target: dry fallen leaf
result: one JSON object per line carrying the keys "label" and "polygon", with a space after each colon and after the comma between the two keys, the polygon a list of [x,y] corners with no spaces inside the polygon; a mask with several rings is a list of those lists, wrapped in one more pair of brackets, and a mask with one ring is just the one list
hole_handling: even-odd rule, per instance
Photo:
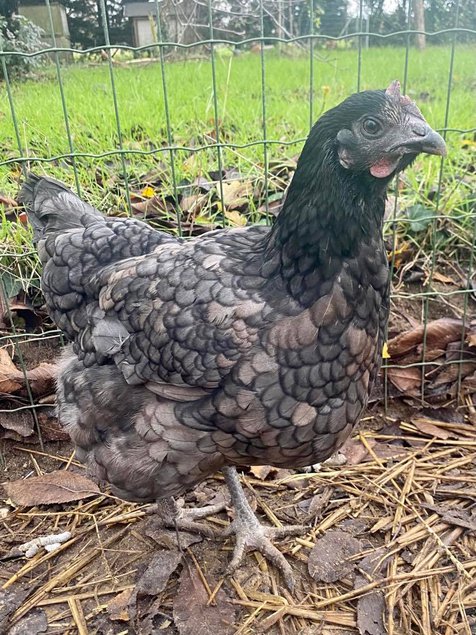
{"label": "dry fallen leaf", "polygon": [[421,369],[417,367],[403,368],[393,367],[389,367],[387,371],[387,375],[389,379],[400,392],[407,394],[416,396],[417,392],[421,385]]}
{"label": "dry fallen leaf", "polygon": [[[146,519],[143,524],[143,533],[157,543],[158,546],[169,550],[175,550],[179,548],[183,550],[194,544],[203,540],[202,536],[197,533],[193,533],[182,531],[177,531],[164,528],[158,516],[153,516]],[[180,544],[176,541],[178,536]]]}
{"label": "dry fallen leaf", "polygon": [[199,193],[181,197],[180,206],[182,210],[190,215],[195,218],[199,215],[209,199],[208,195]]}
{"label": "dry fallen leaf", "polygon": [[54,414],[54,407],[50,408],[46,408],[38,413],[38,421],[40,425],[42,436],[44,440],[53,441],[67,441],[71,438],[64,428],[60,424],[57,418]]}
{"label": "dry fallen leaf", "polygon": [[[358,598],[357,604],[357,624],[360,635],[387,635],[387,630],[384,624],[385,610],[386,605],[384,595],[380,590],[374,590]],[[354,588],[358,589],[366,585],[373,580],[378,580],[383,577],[381,572],[385,564],[384,549],[379,549],[364,558],[358,563],[358,567],[365,575],[360,573],[356,576]]]}
{"label": "dry fallen leaf", "polygon": [[256,478],[260,480],[265,480],[272,471],[276,472],[276,468],[268,465],[262,465],[260,466],[252,466],[249,468],[252,475]]}
{"label": "dry fallen leaf", "polygon": [[0,392],[9,394],[21,388],[21,384],[18,380],[19,371],[11,359],[10,356],[5,348],[0,348]]}
{"label": "dry fallen leaf", "polygon": [[7,589],[0,589],[0,632],[3,633],[7,632],[8,621],[10,617],[22,604],[26,598],[32,591],[29,586],[23,586],[21,583]]}
{"label": "dry fallen leaf", "polygon": [[310,503],[308,509],[309,519],[320,519],[327,506],[332,495],[332,489],[327,486],[322,493],[316,494],[311,498]]}
{"label": "dry fallen leaf", "polygon": [[153,626],[154,619],[161,610],[161,594],[164,590],[171,575],[176,570],[182,559],[182,551],[174,550],[161,550],[156,552],[138,579],[135,588],[133,589],[126,607],[121,606],[122,598],[118,596],[116,606],[113,605],[112,610],[118,609],[119,620],[127,615],[130,621],[141,623],[140,632],[146,635],[156,631]]}
{"label": "dry fallen leaf", "polygon": [[47,632],[48,628],[48,623],[46,614],[44,610],[40,608],[33,608],[28,614],[13,625],[8,631],[8,635],[35,635]]}
{"label": "dry fallen leaf", "polygon": [[55,380],[57,372],[57,366],[58,365],[46,362],[42,362],[36,367],[28,371],[27,372],[27,376],[33,395],[41,395],[48,394],[54,391]]}
{"label": "dry fallen leaf", "polygon": [[436,420],[434,423],[430,420],[426,418],[413,418],[412,421],[413,425],[422,433],[433,437],[445,440],[449,438],[451,435],[447,430],[436,425]]}
{"label": "dry fallen leaf", "polygon": [[474,322],[472,322],[471,327],[471,329],[466,334],[466,340],[467,344],[471,347],[475,347],[476,345],[476,330],[474,330],[474,326],[475,328]]}
{"label": "dry fallen leaf", "polygon": [[432,382],[435,387],[457,382],[459,377],[463,378],[470,374],[475,369],[475,362],[473,361],[456,364],[449,364],[445,367],[443,369]]}
{"label": "dry fallen leaf", "polygon": [[0,424],[1,438],[8,438],[17,439],[17,435],[24,438],[32,436],[35,431],[33,418],[29,412],[24,410],[14,411],[10,412],[5,416],[1,417]]}
{"label": "dry fallen leaf", "polygon": [[241,214],[237,211],[231,211],[225,210],[224,215],[227,220],[232,226],[239,227],[246,226],[247,222],[246,218]]}
{"label": "dry fallen leaf", "polygon": [[352,572],[355,566],[353,557],[362,551],[362,545],[360,541],[353,537],[347,532],[339,530],[333,530],[328,532],[321,538],[317,540],[315,545],[309,554],[308,565],[309,573],[315,580],[330,583],[344,578]]}
{"label": "dry fallen leaf", "polygon": [[[426,348],[429,350],[436,348],[445,350],[447,343],[461,339],[463,326],[463,321],[459,319],[444,318],[428,322],[426,330]],[[400,334],[395,337],[388,342],[388,349],[389,353],[392,358],[401,356],[406,354],[422,343],[425,337],[425,328],[423,324],[415,328]]]}
{"label": "dry fallen leaf", "polygon": [[[0,351],[0,392],[10,394],[19,390],[25,387],[25,374],[15,366],[6,349],[2,348]],[[26,371],[26,375],[32,392],[35,396],[39,395],[43,395],[54,391],[54,384],[57,368],[55,364],[44,362],[33,369]]]}
{"label": "dry fallen leaf", "polygon": [[208,605],[209,597],[196,570],[184,565],[180,580],[180,585],[174,601],[173,614],[175,625],[181,635],[208,635],[212,634],[229,635],[236,632],[234,625],[235,615],[235,609],[225,591],[221,588],[217,593],[213,604]]}
{"label": "dry fallen leaf", "polygon": [[223,191],[223,202],[226,208],[231,209],[235,209],[241,207],[247,203],[253,192],[253,187],[252,183],[236,180],[222,183],[222,191],[218,186],[217,190],[220,195]]}
{"label": "dry fallen leaf", "polygon": [[153,198],[148,198],[142,201],[130,204],[133,212],[144,218],[159,218],[166,217],[168,213],[173,213],[173,205],[162,196],[157,194],[151,197]]}
{"label": "dry fallen leaf", "polygon": [[441,273],[437,271],[433,271],[433,280],[436,281],[440,282],[444,284],[451,284],[455,286],[458,286],[457,282],[452,278]]}
{"label": "dry fallen leaf", "polygon": [[112,621],[119,621],[128,622],[130,618],[128,609],[131,596],[134,590],[135,589],[126,589],[118,594],[107,603],[107,610],[109,617]]}
{"label": "dry fallen leaf", "polygon": [[4,483],[3,486],[8,496],[16,505],[25,506],[33,506],[45,504],[55,504],[75,501],[90,497],[100,493],[98,486],[92,481],[84,476],[73,472],[60,470],[43,475]]}
{"label": "dry fallen leaf", "polygon": [[[359,439],[352,438],[348,438],[340,450],[346,458],[348,465],[357,465],[369,457],[367,449]],[[368,438],[367,441],[368,446],[373,447],[378,442],[373,439]]]}
{"label": "dry fallen leaf", "polygon": [[182,557],[182,553],[177,550],[170,551],[168,550],[162,550],[155,553],[144,572],[137,582],[136,587],[137,595],[142,596],[148,595],[155,596],[164,590],[170,576],[177,568],[181,561]]}

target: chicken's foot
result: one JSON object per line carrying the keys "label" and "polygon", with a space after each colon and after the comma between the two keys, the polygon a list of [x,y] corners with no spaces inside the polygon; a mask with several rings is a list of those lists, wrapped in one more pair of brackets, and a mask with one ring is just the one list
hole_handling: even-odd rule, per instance
{"label": "chicken's foot", "polygon": [[286,584],[291,590],[294,585],[294,578],[291,567],[281,552],[273,545],[272,540],[281,537],[298,535],[306,532],[306,526],[294,525],[279,527],[268,527],[261,524],[248,503],[240,483],[235,467],[227,467],[222,470],[224,474],[226,483],[230,493],[235,512],[235,518],[225,532],[225,535],[236,534],[236,543],[232,559],[227,569],[228,574],[233,573],[240,564],[245,553],[250,550],[256,550],[260,552],[282,572]]}
{"label": "chicken's foot", "polygon": [[218,537],[218,534],[205,524],[194,522],[198,519],[205,518],[224,510],[226,506],[225,502],[198,508],[185,508],[174,500],[171,496],[157,501],[157,503],[149,508],[148,514],[155,513],[159,515],[161,521],[164,526],[180,530],[198,533],[206,537],[214,539]]}

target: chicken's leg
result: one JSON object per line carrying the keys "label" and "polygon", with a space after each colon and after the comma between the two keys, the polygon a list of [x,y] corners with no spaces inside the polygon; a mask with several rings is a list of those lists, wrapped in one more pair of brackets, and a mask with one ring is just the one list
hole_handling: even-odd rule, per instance
{"label": "chicken's leg", "polygon": [[232,559],[226,573],[232,573],[239,566],[246,551],[251,550],[257,550],[261,553],[282,572],[286,584],[291,590],[294,585],[294,579],[290,565],[282,554],[272,543],[272,539],[302,534],[307,530],[304,526],[294,525],[277,528],[264,526],[258,520],[248,502],[242,489],[236,469],[232,467],[227,467],[222,470],[224,474],[226,483],[230,493],[235,512],[235,518],[226,531],[226,535],[235,534],[236,538],[236,543]]}

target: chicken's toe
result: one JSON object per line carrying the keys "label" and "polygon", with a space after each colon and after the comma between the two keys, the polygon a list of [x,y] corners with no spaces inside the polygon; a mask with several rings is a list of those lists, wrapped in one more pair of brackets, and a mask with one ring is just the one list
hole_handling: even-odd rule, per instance
{"label": "chicken's toe", "polygon": [[211,528],[204,524],[195,522],[196,520],[205,518],[221,511],[226,508],[226,502],[219,503],[198,508],[185,508],[181,506],[172,498],[166,498],[158,501],[156,505],[152,507],[150,513],[154,512],[158,513],[161,521],[164,526],[190,532],[199,533],[204,536],[212,539],[219,537]]}
{"label": "chicken's toe", "polygon": [[260,523],[250,506],[241,487],[235,468],[224,468],[225,479],[235,508],[235,518],[223,535],[236,534],[236,544],[232,559],[227,569],[228,574],[233,573],[240,564],[246,552],[252,550],[257,550],[281,571],[285,582],[288,588],[292,589],[294,585],[294,577],[290,566],[281,552],[273,544],[271,540],[288,536],[300,535],[306,531],[306,527],[299,525],[284,526],[279,528],[265,526]]}
{"label": "chicken's toe", "polygon": [[285,583],[290,590],[294,587],[294,578],[291,567],[281,552],[273,545],[272,540],[277,538],[302,534],[307,529],[302,526],[285,526],[281,528],[268,527],[261,524],[253,513],[251,518],[236,518],[225,533],[227,535],[234,533],[236,537],[236,544],[234,550],[232,559],[228,565],[226,573],[231,574],[239,567],[246,552],[252,550],[257,550],[268,560],[282,572]]}

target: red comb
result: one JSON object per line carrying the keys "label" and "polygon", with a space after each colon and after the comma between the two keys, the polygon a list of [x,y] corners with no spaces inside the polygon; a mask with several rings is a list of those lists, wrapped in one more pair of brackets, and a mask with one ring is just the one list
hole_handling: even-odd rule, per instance
{"label": "red comb", "polygon": [[411,99],[407,96],[401,94],[401,85],[399,80],[394,80],[388,87],[385,92],[389,96],[399,101],[400,105],[407,105],[412,103]]}

